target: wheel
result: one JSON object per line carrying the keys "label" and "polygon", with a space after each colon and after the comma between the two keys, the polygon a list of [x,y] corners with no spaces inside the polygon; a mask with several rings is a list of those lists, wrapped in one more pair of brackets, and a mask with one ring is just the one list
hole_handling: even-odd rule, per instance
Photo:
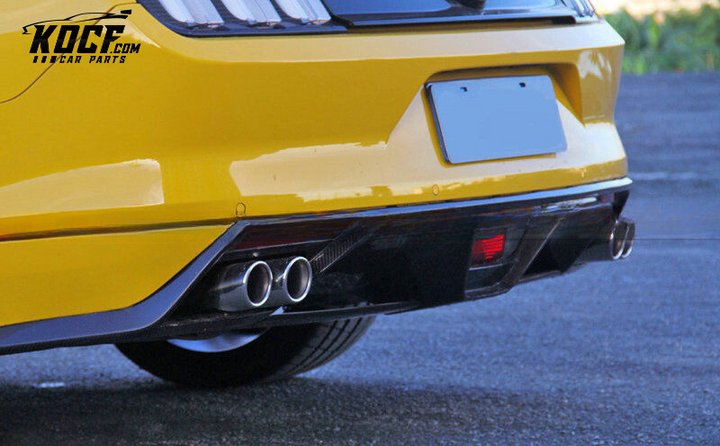
{"label": "wheel", "polygon": [[241,331],[228,333],[209,339],[180,339],[164,341],[128,343],[117,344],[117,348],[128,358],[141,368],[160,378],[185,385],[221,387],[285,379],[318,367],[337,357],[359,340],[373,322],[374,316],[333,322],[271,328],[260,332]]}

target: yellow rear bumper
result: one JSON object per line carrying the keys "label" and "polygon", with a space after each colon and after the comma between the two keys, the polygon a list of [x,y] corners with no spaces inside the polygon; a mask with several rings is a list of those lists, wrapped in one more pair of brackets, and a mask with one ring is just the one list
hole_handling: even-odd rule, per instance
{"label": "yellow rear bumper", "polygon": [[[41,75],[33,86],[0,104],[0,155],[0,241],[0,312],[0,325],[125,307],[144,299],[176,273],[235,220],[248,217],[321,212],[484,197],[566,187],[624,177],[627,172],[625,155],[612,119],[624,42],[605,22],[569,26],[541,25],[433,27],[420,32],[389,28],[380,32],[332,35],[219,38],[188,38],[172,33],[137,5],[122,5],[134,11],[120,43],[141,43],[141,49],[123,64],[56,64]],[[557,154],[452,166],[443,160],[423,86],[429,80],[542,73],[553,79],[569,150]],[[46,256],[49,236],[72,249],[72,257],[59,266],[57,256]],[[107,258],[107,245],[123,244],[121,257]],[[17,30],[0,33],[0,41],[18,41]],[[44,293],[29,284],[39,276],[45,281]],[[152,257],[158,245],[175,247]]]}

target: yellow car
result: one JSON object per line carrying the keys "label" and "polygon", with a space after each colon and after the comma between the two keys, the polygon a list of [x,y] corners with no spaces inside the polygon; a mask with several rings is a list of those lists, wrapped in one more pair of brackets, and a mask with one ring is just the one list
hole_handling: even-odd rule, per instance
{"label": "yellow car", "polygon": [[115,2],[107,0],[0,1],[0,157],[0,354],[111,342],[142,368],[167,380],[198,385],[230,385],[288,377],[323,364],[343,352],[367,329],[374,316],[469,301],[504,293],[518,283],[566,272],[591,261],[621,259],[630,254],[636,225],[621,214],[629,193],[626,157],[613,120],[624,42],[585,0],[147,0]]}

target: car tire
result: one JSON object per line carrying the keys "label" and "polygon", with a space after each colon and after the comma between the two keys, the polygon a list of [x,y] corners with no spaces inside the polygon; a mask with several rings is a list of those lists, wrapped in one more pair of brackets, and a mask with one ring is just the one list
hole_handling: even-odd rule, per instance
{"label": "car tire", "polygon": [[224,387],[286,379],[318,367],[337,357],[359,340],[373,322],[375,317],[367,317],[339,321],[292,326],[270,328],[249,343],[228,351],[207,353],[189,350],[165,341],[123,343],[115,345],[123,354],[142,369],[162,379],[185,385],[209,387]]}

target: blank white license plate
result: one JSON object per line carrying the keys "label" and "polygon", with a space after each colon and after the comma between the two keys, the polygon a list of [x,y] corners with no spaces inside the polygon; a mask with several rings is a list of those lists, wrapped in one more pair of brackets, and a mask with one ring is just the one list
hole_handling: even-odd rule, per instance
{"label": "blank white license plate", "polygon": [[437,128],[445,159],[453,164],[554,153],[566,150],[567,146],[559,114],[552,82],[548,76],[535,75],[434,82],[427,85]]}

